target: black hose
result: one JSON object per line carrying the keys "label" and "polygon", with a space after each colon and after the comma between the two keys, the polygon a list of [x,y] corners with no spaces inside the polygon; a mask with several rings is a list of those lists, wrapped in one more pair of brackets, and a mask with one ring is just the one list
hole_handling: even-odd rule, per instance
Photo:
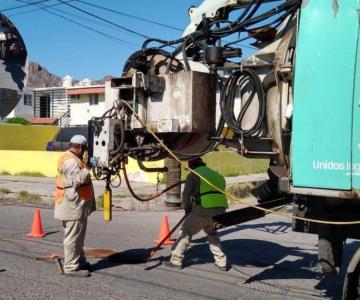
{"label": "black hose", "polygon": [[[226,27],[218,28],[208,32],[210,33],[210,38],[217,39],[225,37],[234,33],[245,31],[251,26],[269,19],[277,15],[281,16],[277,19],[283,19],[292,14],[300,7],[302,0],[289,0],[263,13],[253,17],[262,4],[262,0],[252,0],[251,2],[244,10],[237,20],[230,22]],[[153,38],[144,41],[142,48],[145,52],[150,42],[157,42],[163,45],[155,49],[159,50],[161,47],[183,44],[174,50],[172,54],[174,58],[179,52],[183,52],[185,66],[189,71],[190,67],[187,59],[186,50],[189,40],[196,43],[206,38],[205,34],[207,30],[200,29],[184,37],[174,40],[165,40]],[[261,27],[265,27],[275,22],[271,21],[268,23],[262,24]],[[209,29],[212,25],[212,22],[208,27]]]}
{"label": "black hose", "polygon": [[123,147],[125,140],[125,128],[122,120],[120,120],[119,124],[118,122],[120,129],[120,142],[116,149],[111,150],[109,153],[112,156],[117,155],[123,148]]}
{"label": "black hose", "polygon": [[[220,104],[221,111],[226,123],[231,130],[236,133],[241,134],[246,137],[255,136],[259,135],[264,127],[265,107],[266,109],[265,95],[261,80],[255,72],[250,69],[244,69],[243,71],[239,70],[230,75],[225,84],[224,91],[221,96]],[[255,98],[255,93],[258,97],[259,105],[259,111],[255,124],[249,129],[245,130],[241,128],[241,124],[248,109]],[[238,117],[235,117],[234,112],[236,89],[240,88],[240,96],[242,88],[248,86],[248,84],[252,84],[253,88],[249,98],[242,106]]]}
{"label": "black hose", "polygon": [[190,38],[191,37],[187,37],[187,39],[186,37],[182,44],[182,50],[183,58],[185,66],[186,71],[190,71],[191,69],[188,59],[186,50],[188,42]]}
{"label": "black hose", "polygon": [[244,18],[252,6],[256,1],[259,1],[257,0],[252,0],[252,2],[247,5],[245,9],[244,9],[242,13],[237,19],[238,23],[239,22],[243,21]]}
{"label": "black hose", "polygon": [[134,198],[139,201],[145,202],[146,201],[150,201],[162,195],[173,188],[181,184],[185,183],[185,181],[181,181],[174,184],[168,187],[159,193],[154,195],[149,196],[151,197],[141,198],[140,196],[136,195],[131,186],[128,178],[126,170],[126,166],[125,161],[122,161],[122,167],[124,178],[125,181],[129,191]]}

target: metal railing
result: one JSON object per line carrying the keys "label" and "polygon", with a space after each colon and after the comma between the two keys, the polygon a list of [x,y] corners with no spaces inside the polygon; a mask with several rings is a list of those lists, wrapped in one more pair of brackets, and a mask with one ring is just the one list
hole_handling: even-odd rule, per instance
{"label": "metal railing", "polygon": [[65,94],[66,89],[53,89],[45,90],[43,89],[39,91],[34,90],[34,118],[55,118],[59,119],[63,118],[61,122],[66,125],[66,122],[70,123],[70,101],[69,97]]}
{"label": "metal railing", "polygon": [[69,109],[58,119],[57,124],[58,126],[62,127],[66,127],[70,125],[70,109]]}

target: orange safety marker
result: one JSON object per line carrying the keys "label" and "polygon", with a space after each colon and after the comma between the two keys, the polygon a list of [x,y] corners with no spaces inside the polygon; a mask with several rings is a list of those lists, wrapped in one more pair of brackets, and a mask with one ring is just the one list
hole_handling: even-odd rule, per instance
{"label": "orange safety marker", "polygon": [[168,218],[169,217],[165,216],[162,219],[162,224],[160,230],[159,236],[157,240],[155,240],[155,243],[158,244],[166,237],[168,238],[161,244],[167,245],[171,245],[174,244],[175,241],[170,239],[169,235],[170,231],[169,227]]}
{"label": "orange safety marker", "polygon": [[32,228],[31,232],[26,235],[29,237],[43,237],[47,234],[43,232],[42,226],[40,209],[38,207],[35,211],[33,219]]}

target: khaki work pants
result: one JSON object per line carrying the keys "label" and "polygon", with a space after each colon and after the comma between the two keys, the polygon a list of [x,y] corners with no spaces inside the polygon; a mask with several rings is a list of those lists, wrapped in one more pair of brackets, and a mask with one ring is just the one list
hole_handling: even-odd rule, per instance
{"label": "khaki work pants", "polygon": [[199,216],[192,211],[185,220],[180,232],[177,240],[172,248],[172,255],[170,261],[175,265],[180,266],[184,257],[184,253],[191,241],[193,235],[197,234],[200,230],[204,230],[207,235],[210,247],[210,250],[214,256],[215,264],[220,267],[224,267],[227,263],[227,259],[225,255],[222,250],[221,243],[219,237],[216,232],[212,230],[212,225],[211,216]]}
{"label": "khaki work pants", "polygon": [[62,221],[62,224],[64,232],[64,238],[63,242],[64,248],[64,271],[65,273],[79,270],[80,267],[86,263],[86,258],[83,250],[86,231],[87,225],[87,216],[77,220],[66,221]]}

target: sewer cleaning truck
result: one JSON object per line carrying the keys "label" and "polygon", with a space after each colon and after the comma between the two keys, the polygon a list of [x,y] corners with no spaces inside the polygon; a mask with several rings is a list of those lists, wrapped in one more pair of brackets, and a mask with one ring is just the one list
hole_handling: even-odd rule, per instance
{"label": "sewer cleaning truck", "polygon": [[[106,180],[124,168],[128,157],[134,158],[144,170],[151,171],[142,162],[169,158],[185,160],[211,152],[223,145],[250,159],[265,158],[269,160],[269,180],[252,191],[259,201],[258,206],[225,214],[214,218],[219,228],[241,223],[258,217],[274,207],[268,200],[280,199],[292,205],[293,230],[318,234],[318,248],[319,268],[325,275],[338,275],[345,241],[349,238],[360,239],[360,55],[359,44],[360,0],[204,0],[200,6],[189,8],[190,22],[182,36],[173,40],[147,39],[140,50],[131,55],[124,66],[122,77],[106,82],[106,111],[103,116],[91,120],[94,167],[95,175]],[[344,285],[343,299],[360,298],[360,251],[357,251],[349,264]],[[244,55],[249,47],[253,49],[251,55]]]}

